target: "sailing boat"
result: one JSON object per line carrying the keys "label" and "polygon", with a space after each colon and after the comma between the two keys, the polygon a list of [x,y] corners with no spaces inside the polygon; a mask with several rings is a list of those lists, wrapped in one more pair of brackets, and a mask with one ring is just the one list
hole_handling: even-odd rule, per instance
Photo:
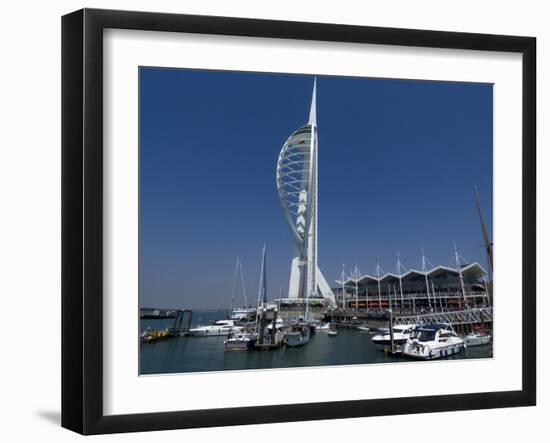
{"label": "sailing boat", "polygon": [[306,321],[300,319],[290,327],[285,333],[285,337],[284,342],[286,346],[293,347],[302,346],[306,344],[310,341],[311,333],[311,328],[310,324]]}
{"label": "sailing boat", "polygon": [[296,322],[293,324],[286,330],[285,335],[284,342],[286,346],[293,347],[302,346],[306,344],[310,341],[313,324],[308,320],[309,297],[307,297],[305,301],[305,308],[304,317],[298,318]]}
{"label": "sailing boat", "polygon": [[266,246],[264,245],[262,253],[262,257],[259,288],[258,297],[258,305],[256,317],[256,336],[255,347],[259,349],[273,349],[281,346],[284,338],[283,325],[282,319],[278,318],[278,309],[273,306],[268,306],[267,298],[266,271]]}
{"label": "sailing boat", "polygon": [[[242,262],[241,263],[240,257],[237,256],[234,274],[232,294],[230,312],[230,320],[233,320],[235,323],[244,324],[254,319],[255,308],[249,308],[248,306],[244,281]],[[242,287],[242,291],[244,302],[244,306],[240,307],[234,307],[234,303],[237,286],[237,279],[240,274],[240,282]]]}
{"label": "sailing boat", "polygon": [[[247,302],[242,269],[242,264],[239,257],[237,257],[233,282],[233,289],[231,303],[231,321],[239,322],[241,324],[245,324],[253,317],[256,310],[253,308],[249,309]],[[244,327],[228,337],[224,344],[226,351],[245,351],[253,348],[257,338],[257,333],[251,328]],[[244,301],[245,305],[244,308],[233,308],[236,288],[237,278],[239,270],[242,287]]]}

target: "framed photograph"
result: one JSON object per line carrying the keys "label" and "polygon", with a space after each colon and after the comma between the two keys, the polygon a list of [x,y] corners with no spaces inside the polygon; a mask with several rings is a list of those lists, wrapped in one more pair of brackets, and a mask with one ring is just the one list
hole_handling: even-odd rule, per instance
{"label": "framed photograph", "polygon": [[62,17],[62,426],[83,434],[93,434],[523,406],[536,403],[536,287],[535,38],[202,16],[84,9]]}

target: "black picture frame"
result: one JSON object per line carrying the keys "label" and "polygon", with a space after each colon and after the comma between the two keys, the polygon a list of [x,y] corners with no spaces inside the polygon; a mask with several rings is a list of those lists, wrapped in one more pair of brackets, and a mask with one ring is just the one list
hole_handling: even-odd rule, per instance
{"label": "black picture frame", "polygon": [[[525,37],[371,27],[173,14],[83,9],[64,16],[62,20],[62,426],[82,434],[95,434],[326,419],[526,406],[536,405],[536,38]],[[103,258],[103,147],[103,30],[108,28],[325,41],[510,52],[522,54],[523,77],[522,82],[523,233],[522,290],[522,389],[515,391],[310,403],[106,416],[103,412],[103,318],[102,280]]]}

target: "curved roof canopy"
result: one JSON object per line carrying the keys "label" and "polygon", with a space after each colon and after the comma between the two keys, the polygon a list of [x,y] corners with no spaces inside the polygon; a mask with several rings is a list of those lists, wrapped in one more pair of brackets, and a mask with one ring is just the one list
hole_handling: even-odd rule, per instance
{"label": "curved roof canopy", "polygon": [[[341,280],[337,280],[336,282],[341,285],[343,283],[347,286],[356,284],[363,285],[382,283],[389,283],[397,281],[401,278],[402,281],[413,281],[423,279],[426,275],[430,278],[437,278],[446,274],[449,274],[457,276],[460,274],[458,269],[445,266],[437,266],[426,272],[424,272],[412,269],[400,275],[393,273],[386,273],[378,278],[378,277],[367,274],[356,279],[349,278],[343,282]],[[479,263],[475,262],[464,266],[460,269],[463,275],[467,280],[477,280],[488,274],[486,271]]]}

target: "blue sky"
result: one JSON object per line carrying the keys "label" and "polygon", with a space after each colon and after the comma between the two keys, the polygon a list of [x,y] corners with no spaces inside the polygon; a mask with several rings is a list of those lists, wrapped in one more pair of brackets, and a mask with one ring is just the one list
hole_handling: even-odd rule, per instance
{"label": "blue sky", "polygon": [[[278,296],[281,285],[287,291],[293,243],[279,204],[275,182],[275,165],[280,149],[288,136],[307,121],[313,81],[312,76],[140,68],[140,306],[181,308],[226,308],[230,303],[235,259],[238,254],[243,262],[248,299],[257,298],[262,244],[267,243],[267,278],[269,299]],[[492,85],[482,84],[334,77],[318,77],[317,88],[319,157],[319,265],[331,285],[339,277],[344,263],[349,271],[357,264],[362,273],[374,273],[377,256],[386,272],[395,270],[395,254],[399,249],[404,266],[418,268],[422,246],[432,264],[450,265],[455,241],[464,259],[486,265],[481,232],[472,187],[478,186],[486,220],[492,238]]]}

